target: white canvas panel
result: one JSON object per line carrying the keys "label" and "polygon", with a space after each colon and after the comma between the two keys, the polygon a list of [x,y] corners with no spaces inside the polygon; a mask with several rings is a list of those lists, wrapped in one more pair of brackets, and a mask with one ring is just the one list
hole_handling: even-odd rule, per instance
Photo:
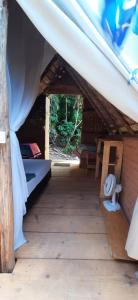
{"label": "white canvas panel", "polygon": [[137,260],[138,260],[138,199],[137,199],[134,209],[132,218],[130,226],[127,240],[126,244],[126,248],[128,255],[129,256]]}
{"label": "white canvas panel", "polygon": [[36,29],[15,1],[10,1],[9,14],[8,40],[7,51],[7,73],[8,87],[9,109],[10,136],[11,144],[12,175],[13,196],[14,212],[14,248],[16,249],[26,241],[22,229],[23,216],[26,212],[25,202],[27,201],[28,191],[24,169],[18,141],[16,133],[22,125],[27,117],[31,109],[38,94],[38,92],[40,77],[42,73],[54,55],[55,52]]}
{"label": "white canvas panel", "polygon": [[[115,56],[115,54],[106,47],[104,41],[97,38],[92,25],[81,5],[79,5],[77,0],[71,1],[63,1],[41,0],[40,1],[34,0],[26,1],[28,0],[18,0],[18,2],[33,23],[44,37],[61,56],[77,71],[99,92],[110,102],[121,111],[136,121],[138,121],[138,93],[137,91],[138,87],[136,83],[134,83],[134,87],[128,84],[129,76],[128,72],[118,60]],[[80,29],[80,13],[82,13],[82,19],[81,17],[82,25]],[[98,45],[96,42],[97,39]]]}

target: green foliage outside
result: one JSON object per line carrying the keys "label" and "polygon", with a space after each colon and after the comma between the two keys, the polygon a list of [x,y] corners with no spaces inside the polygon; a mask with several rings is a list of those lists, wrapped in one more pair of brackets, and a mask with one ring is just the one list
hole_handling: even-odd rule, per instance
{"label": "green foliage outside", "polygon": [[55,95],[50,95],[50,104],[51,102],[50,109],[50,143],[56,146],[62,147],[65,154],[66,153],[70,153],[76,149],[76,148],[80,143],[81,134],[82,114],[82,106],[83,100],[81,96],[77,96]]}

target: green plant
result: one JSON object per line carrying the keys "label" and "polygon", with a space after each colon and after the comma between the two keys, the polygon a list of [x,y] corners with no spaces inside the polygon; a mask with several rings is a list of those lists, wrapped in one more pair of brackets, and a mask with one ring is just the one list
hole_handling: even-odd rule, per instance
{"label": "green plant", "polygon": [[82,115],[82,106],[83,100],[81,96],[76,96],[54,95],[50,95],[51,102],[50,117],[50,142],[62,147],[63,148],[65,153],[68,153],[74,151],[77,146],[80,142],[81,131]]}

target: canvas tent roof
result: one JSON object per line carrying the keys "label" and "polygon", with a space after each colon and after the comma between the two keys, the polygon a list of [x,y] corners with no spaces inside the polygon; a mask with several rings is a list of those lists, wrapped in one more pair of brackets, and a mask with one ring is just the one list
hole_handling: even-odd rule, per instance
{"label": "canvas tent roof", "polygon": [[42,35],[49,43],[80,75],[112,104],[125,114],[137,122],[138,120],[138,85],[134,80],[131,85],[128,82],[130,74],[103,38],[98,32],[92,21],[91,14],[92,10],[90,10],[90,1],[86,1],[86,6],[84,10],[84,1],[80,0],[70,1],[61,1],[51,0],[45,1],[29,0],[31,1],[17,0],[19,4]]}

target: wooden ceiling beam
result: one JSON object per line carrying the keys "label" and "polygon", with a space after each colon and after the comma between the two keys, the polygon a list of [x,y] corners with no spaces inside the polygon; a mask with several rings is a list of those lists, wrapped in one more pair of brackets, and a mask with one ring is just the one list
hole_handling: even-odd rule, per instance
{"label": "wooden ceiling beam", "polygon": [[[76,71],[72,70],[71,72],[77,77],[76,83],[77,85],[77,80],[81,80],[82,81],[83,89],[87,90],[88,95],[89,93],[89,100],[93,102],[97,109],[98,110],[102,113],[102,116],[108,125],[111,131],[117,130],[121,135],[122,133],[120,129],[124,126],[129,134],[133,135],[134,133],[133,129],[130,126],[126,121],[121,113],[110,103],[93,88],[83,79],[82,80],[79,74],[78,75]],[[91,96],[92,94],[93,96],[93,97]],[[87,85],[87,89],[86,87]],[[98,102],[98,106],[97,104]]]}
{"label": "wooden ceiling beam", "polygon": [[[42,76],[40,86],[40,93],[53,93],[51,92],[55,90],[51,88],[53,83],[54,86],[54,81],[59,74],[59,77],[61,72],[62,74],[62,69],[63,67],[67,71],[74,81],[78,89],[82,94],[82,95],[86,97],[93,107],[99,116],[103,121],[106,127],[109,132],[113,132],[118,131],[121,135],[122,133],[121,127],[122,128],[126,128],[126,130],[129,134],[133,135],[135,132],[133,128],[137,124],[133,122],[130,118],[126,116],[122,113],[115,107],[109,102],[97,91],[86,81],[71,67],[57,54],[56,54],[46,69]],[[59,89],[55,89],[59,94],[62,89],[58,88]],[[68,87],[67,90],[67,95],[70,89]],[[64,91],[61,92],[64,93]]]}
{"label": "wooden ceiling beam", "polygon": [[111,130],[109,120],[107,120],[102,110],[99,109],[99,104],[97,100],[92,97],[92,95],[89,90],[90,89],[87,89],[85,80],[83,78],[82,79],[78,73],[77,75],[77,72],[71,69],[70,70],[70,75],[73,76],[73,77],[76,82],[77,85],[78,83],[80,90],[81,88],[82,93],[87,99],[91,104],[99,116],[103,121],[103,122],[105,125],[108,131],[111,132],[113,128]]}
{"label": "wooden ceiling beam", "polygon": [[46,90],[46,94],[55,94],[59,95],[60,94],[71,95],[75,95],[73,96],[81,94],[80,89],[79,91],[78,87],[71,85],[73,86],[67,85],[63,85],[59,84],[57,85],[51,84],[53,85],[49,85],[49,86]]}
{"label": "wooden ceiling beam", "polygon": [[112,117],[113,121],[116,125],[116,126],[119,130],[121,127],[126,127],[127,130],[131,135],[135,133],[134,132],[127,121],[125,119],[122,113],[109,102],[95,90],[94,91],[95,96],[97,93],[98,97],[98,98],[102,105],[104,106],[105,110],[109,112]]}
{"label": "wooden ceiling beam", "polygon": [[106,120],[107,118],[109,122],[109,127],[115,129],[115,130],[119,130],[119,128],[116,124],[112,116],[106,108],[103,103],[99,98],[99,95],[93,92],[93,90],[91,87],[90,92],[93,96],[96,101],[97,101],[100,111],[102,111],[105,116]]}
{"label": "wooden ceiling beam", "polygon": [[85,81],[73,70],[68,66],[67,65],[67,69],[70,74],[78,86],[83,96],[87,98],[87,99],[91,104],[92,106],[95,110],[97,114],[103,122],[103,123],[105,127],[109,133],[112,131],[108,122],[105,118],[105,117],[102,112],[102,111],[99,110],[98,106],[94,100],[93,102],[92,96],[86,88],[85,85]]}
{"label": "wooden ceiling beam", "polygon": [[63,60],[59,57],[61,56],[55,55],[51,62],[50,63],[47,67],[43,74],[41,78],[39,89],[39,94],[44,93],[46,93],[47,88],[48,88],[55,78],[56,75],[61,67],[63,63]]}
{"label": "wooden ceiling beam", "polygon": [[[121,131],[120,130],[122,126],[126,127],[127,132],[132,135],[134,134],[134,131],[127,120],[126,121],[125,115],[124,115],[101,95],[100,95],[98,91],[97,91],[89,84],[74,70],[65,62],[66,68],[69,68],[70,75],[72,72],[72,75],[75,74],[75,76],[80,77],[83,82],[83,88],[87,86],[90,94],[93,94],[94,98],[96,98],[98,101],[99,107],[97,107],[97,109],[101,109],[104,116],[103,117],[105,122],[109,124],[108,125],[110,128],[110,132],[112,127],[114,131],[114,129],[118,130],[121,135]],[[96,104],[95,99],[92,99],[93,103],[95,106],[96,108]],[[109,121],[110,119],[110,124],[108,120],[107,122],[107,117]],[[77,80],[76,83],[77,85]]]}
{"label": "wooden ceiling beam", "polygon": [[97,94],[96,97],[93,93],[93,88],[89,85],[88,87],[88,83],[72,68],[66,63],[65,62],[65,67],[68,71],[76,83],[77,86],[79,83],[79,88],[81,89],[83,96],[85,92],[85,96],[94,108],[98,115],[99,115],[100,119],[102,119],[109,133],[116,131],[117,131],[116,127],[110,115],[105,109],[103,106],[101,108],[101,101],[100,104],[97,98]]}

